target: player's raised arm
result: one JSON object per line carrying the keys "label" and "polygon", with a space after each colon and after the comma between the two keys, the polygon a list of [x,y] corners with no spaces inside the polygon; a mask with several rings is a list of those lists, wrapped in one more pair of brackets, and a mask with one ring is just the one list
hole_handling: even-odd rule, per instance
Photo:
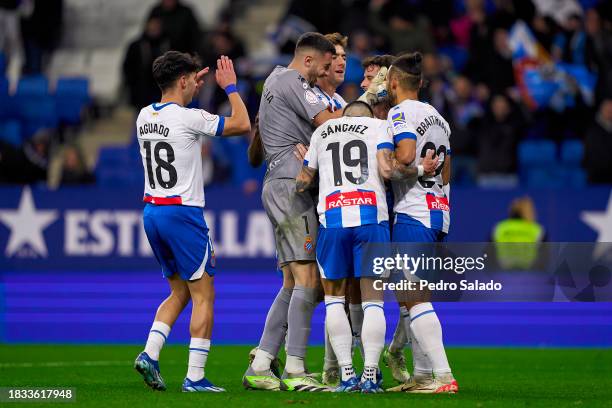
{"label": "player's raised arm", "polygon": [[237,80],[232,61],[228,56],[221,56],[217,61],[217,69],[215,73],[215,77],[218,85],[227,92],[232,111],[230,117],[226,118],[222,134],[225,136],[240,135],[249,132],[251,128],[247,109],[238,92],[236,86]]}

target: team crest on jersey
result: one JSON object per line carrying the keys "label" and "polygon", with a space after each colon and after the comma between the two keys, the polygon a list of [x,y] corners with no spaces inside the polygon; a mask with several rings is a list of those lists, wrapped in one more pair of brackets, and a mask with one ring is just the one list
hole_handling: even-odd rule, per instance
{"label": "team crest on jersey", "polygon": [[304,248],[307,253],[310,254],[313,252],[314,248],[314,244],[312,239],[310,235],[307,235],[305,238]]}
{"label": "team crest on jersey", "polygon": [[312,91],[307,89],[304,94],[304,96],[307,102],[310,104],[314,105],[320,103],[319,97]]}
{"label": "team crest on jersey", "polygon": [[213,121],[216,119],[216,115],[211,114],[203,110],[200,110],[200,112],[203,118],[208,121]]}
{"label": "team crest on jersey", "polygon": [[399,125],[404,125],[406,122],[405,116],[404,112],[400,112],[392,115],[392,122],[394,127],[401,126]]}

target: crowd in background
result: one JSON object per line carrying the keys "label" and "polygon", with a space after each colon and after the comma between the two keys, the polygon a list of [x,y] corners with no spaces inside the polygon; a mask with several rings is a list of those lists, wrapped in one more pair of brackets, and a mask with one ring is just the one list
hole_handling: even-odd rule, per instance
{"label": "crowd in background", "polygon": [[[612,3],[598,0],[348,0],[337,2],[322,0],[293,0],[267,40],[274,43],[278,55],[270,58],[269,71],[285,54],[292,54],[296,39],[305,31],[338,32],[349,36],[347,68],[345,82],[338,92],[348,101],[357,98],[362,91],[359,87],[363,73],[361,61],[369,55],[420,50],[424,55],[423,70],[427,83],[421,92],[421,99],[431,104],[449,121],[452,134],[454,184],[517,185],[519,178],[518,147],[522,140],[543,139],[561,143],[565,140],[582,140],[584,148],[583,166],[591,183],[612,183]],[[203,27],[186,0],[161,0],[147,15],[142,33],[127,46],[122,70],[129,103],[136,110],[160,99],[160,93],[152,78],[151,65],[154,59],[170,49],[199,54],[205,66],[214,67],[217,56],[223,54],[235,59],[239,75],[239,89],[253,118],[258,109],[261,89],[266,73],[256,71],[244,45],[234,32],[237,17],[246,6],[242,0],[229,1],[214,27]],[[511,33],[517,21],[524,21],[551,61],[584,67],[596,78],[592,98],[585,98],[577,83],[570,83],[571,104],[534,107],[522,90],[511,43]],[[210,183],[243,185],[246,192],[256,191],[265,169],[250,169],[245,156],[251,134],[243,138],[209,140],[203,150],[205,166],[209,169]],[[46,50],[52,49],[57,42],[55,34],[44,38],[30,33],[24,44],[34,44],[31,58],[26,58],[24,72],[39,71],[44,64]],[[209,86],[204,88],[195,106],[226,115],[229,109],[224,92],[216,87],[211,75]],[[7,10],[21,1],[0,0],[0,20],[4,19]],[[22,30],[25,36],[28,32],[26,24]]]}

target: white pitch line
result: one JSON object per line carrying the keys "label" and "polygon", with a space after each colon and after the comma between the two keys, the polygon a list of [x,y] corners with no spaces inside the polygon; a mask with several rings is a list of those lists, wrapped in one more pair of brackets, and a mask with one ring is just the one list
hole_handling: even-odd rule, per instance
{"label": "white pitch line", "polygon": [[[116,366],[125,366],[129,367],[133,365],[133,361],[115,361],[110,360],[106,361],[67,361],[45,362],[27,362],[5,363],[0,363],[0,368],[35,368],[44,367],[48,368],[63,367],[93,367]],[[177,364],[177,361],[164,361],[163,364],[166,365]]]}

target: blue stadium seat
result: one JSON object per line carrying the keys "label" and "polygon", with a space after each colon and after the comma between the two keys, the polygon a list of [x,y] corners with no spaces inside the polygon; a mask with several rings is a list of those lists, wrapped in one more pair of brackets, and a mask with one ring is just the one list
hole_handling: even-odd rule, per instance
{"label": "blue stadium seat", "polygon": [[446,56],[451,60],[456,71],[461,71],[465,65],[467,61],[468,57],[468,53],[466,49],[462,47],[458,46],[447,46],[439,48],[439,53]]}
{"label": "blue stadium seat", "polygon": [[55,96],[57,104],[57,112],[60,122],[71,125],[78,125],[81,121],[83,109],[90,103],[89,86],[89,82],[87,78],[81,77],[74,77],[72,78],[62,78],[58,79],[56,86]]}
{"label": "blue stadium seat", "polygon": [[11,120],[6,122],[0,123],[0,140],[13,146],[18,147],[22,145],[22,139],[21,126],[20,122],[15,120]]}
{"label": "blue stadium seat", "polygon": [[13,117],[13,105],[11,102],[11,98],[9,94],[9,82],[5,77],[0,75],[0,119],[8,119]]}
{"label": "blue stadium seat", "polygon": [[556,156],[556,146],[554,142],[547,140],[526,140],[528,141],[521,142],[518,149],[518,158],[522,168],[546,166],[555,162]]}
{"label": "blue stadium seat", "polygon": [[579,167],[555,164],[552,164],[546,167],[526,169],[526,183],[528,187],[540,189],[581,188],[586,186],[587,182],[586,172]]}
{"label": "blue stadium seat", "polygon": [[24,126],[24,134],[26,138],[33,136],[36,132],[42,129],[51,129],[58,127],[58,119],[56,111],[56,106],[55,99],[51,96],[47,95],[43,95],[33,98],[26,97],[22,95],[17,101],[19,116]]}
{"label": "blue stadium seat", "polygon": [[574,139],[574,140],[565,140],[561,146],[561,159],[563,163],[569,164],[573,164],[579,166],[583,160],[584,154],[584,145],[581,140]]}
{"label": "blue stadium seat", "polygon": [[20,78],[17,86],[16,95],[18,97],[26,97],[41,96],[48,95],[49,91],[49,84],[47,78],[41,75],[33,75],[31,76],[24,76]]}

